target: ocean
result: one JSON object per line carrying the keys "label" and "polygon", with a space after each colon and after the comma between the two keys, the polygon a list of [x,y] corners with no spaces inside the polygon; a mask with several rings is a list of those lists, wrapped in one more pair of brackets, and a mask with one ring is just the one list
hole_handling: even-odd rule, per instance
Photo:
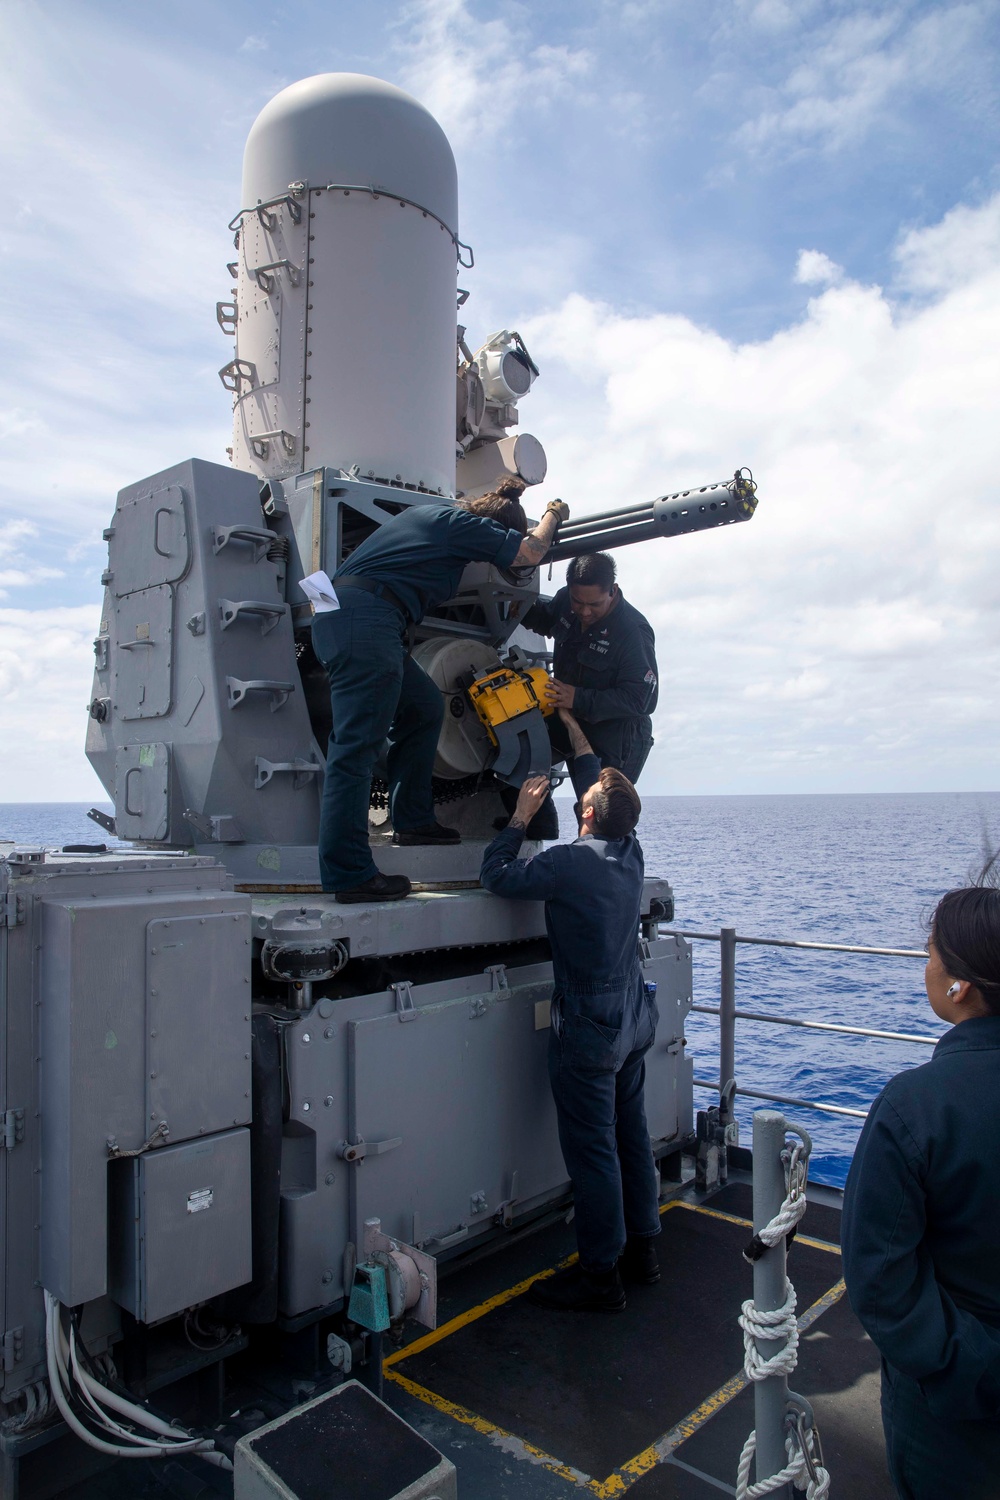
{"label": "ocean", "polygon": [[[670,797],[646,797],[640,829],[648,870],[668,877],[676,894],[676,928],[703,932],[734,926],[740,935],[922,949],[927,919],[941,893],[966,882],[1000,840],[1000,793]],[[921,960],[737,946],[737,1008],[765,1013],[936,1036],[944,1029],[926,1004]],[[929,1047],[742,1021],[737,1023],[736,1070],[740,1086],[864,1109],[894,1073],[928,1060]],[[53,845],[102,842],[106,836],[86,815],[87,804],[0,804],[0,840]],[[785,1115],[805,1125],[815,1142],[810,1176],[826,1184],[843,1185],[861,1121],[787,1106]],[[715,1017],[692,1015],[686,1028],[697,1077],[712,1079],[718,1075],[718,1031]],[[694,942],[695,1003],[719,1004],[719,944]],[[763,1101],[737,1100],[742,1141],[750,1143],[752,1110]],[[559,804],[563,837],[574,835],[570,804]],[[712,1093],[695,1089],[696,1108],[712,1103]]]}

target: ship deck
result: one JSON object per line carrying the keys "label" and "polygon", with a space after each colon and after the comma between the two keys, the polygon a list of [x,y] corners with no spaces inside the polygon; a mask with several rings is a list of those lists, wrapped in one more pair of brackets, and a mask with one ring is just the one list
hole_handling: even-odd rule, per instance
{"label": "ship deck", "polygon": [[[384,1357],[384,1398],[456,1466],[460,1500],[571,1500],[582,1495],[650,1500],[705,1500],[734,1493],[738,1456],[753,1423],[753,1390],[743,1373],[739,1307],[751,1289],[751,1271],[740,1255],[751,1233],[750,1175],[736,1171],[726,1186],[705,1196],[686,1183],[662,1206],[659,1285],[630,1289],[626,1311],[616,1316],[561,1313],[536,1307],[523,1295],[534,1279],[558,1267],[574,1254],[573,1228],[563,1219],[441,1277],[438,1328],[431,1334],[409,1324],[407,1341]],[[845,1300],[839,1252],[840,1196],[832,1190],[810,1188],[810,1205],[789,1255],[789,1274],[796,1288],[801,1339],[793,1387],[812,1402],[835,1493],[892,1500],[879,1418],[879,1359]],[[164,1494],[161,1477],[135,1474],[118,1467],[72,1487],[75,1500],[129,1500]],[[228,1362],[225,1408],[281,1396],[281,1389],[248,1354]],[[225,1477],[191,1461],[185,1481],[197,1473],[205,1489],[167,1488],[167,1494],[225,1493]],[[308,1380],[297,1383],[299,1401],[325,1387]]]}

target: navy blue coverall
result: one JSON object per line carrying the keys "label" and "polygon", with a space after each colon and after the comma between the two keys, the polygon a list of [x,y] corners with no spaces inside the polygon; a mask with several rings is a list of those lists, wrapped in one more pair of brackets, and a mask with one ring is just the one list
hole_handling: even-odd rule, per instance
{"label": "navy blue coverall", "polygon": [[[657,1177],[644,1110],[645,1055],[653,1041],[658,1017],[654,1000],[646,995],[639,962],[638,943],[644,861],[635,835],[611,841],[589,836],[550,848],[528,861],[518,859],[524,831],[508,826],[487,846],[480,875],[481,884],[494,894],[509,898],[544,901],[554,976],[548,1062],[563,1155],[574,1188],[576,1233],[581,1264],[603,1272],[614,1267],[628,1237],[654,1236],[660,1232]],[[600,771],[597,757],[589,757],[592,785]]]}
{"label": "navy blue coverall", "polygon": [[[571,609],[571,594],[569,586],[560,589],[552,599],[537,601],[521,621],[526,628],[554,638],[553,676],[576,689],[572,711],[602,765],[618,768],[635,784],[653,744],[651,714],[656,706],[658,689],[654,631],[645,617],[621,596],[607,615],[585,629]],[[564,727],[555,715],[548,721],[552,742],[560,757],[568,755],[570,744]]]}
{"label": "navy blue coverall", "polygon": [[[378,874],[368,842],[368,816],[372,770],[386,740],[391,819],[397,833],[427,827],[435,822],[431,778],[443,713],[443,695],[407,653],[407,630],[428,611],[454,596],[468,561],[487,561],[503,568],[511,566],[523,539],[519,532],[448,504],[413,505],[386,522],[354,552],[333,577],[341,608],[315,615],[311,632],[315,653],[329,673],[333,727],[329,743],[320,818],[319,866],[325,892],[355,888]],[[345,575],[369,580],[399,602],[337,582]]]}
{"label": "navy blue coverall", "polygon": [[845,1278],[851,1305],[882,1355],[882,1406],[890,1472],[902,1500],[995,1500],[1000,1494],[1000,1187],[997,1176],[1000,1135],[1000,1016],[973,1017],[948,1031],[936,1045],[931,1061],[892,1078],[871,1109],[855,1153],[846,1188],[842,1230]]}

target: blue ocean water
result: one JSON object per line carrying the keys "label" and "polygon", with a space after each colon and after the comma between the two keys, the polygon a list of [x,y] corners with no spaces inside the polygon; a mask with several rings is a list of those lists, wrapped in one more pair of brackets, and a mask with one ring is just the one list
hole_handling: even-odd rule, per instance
{"label": "blue ocean water", "polygon": [[[648,871],[668,877],[676,894],[676,927],[701,932],[732,926],[743,935],[918,949],[924,947],[926,918],[943,891],[964,883],[983,860],[984,847],[1000,844],[1000,793],[690,797],[647,797],[640,826]],[[739,945],[737,949],[737,1007],[756,1012],[938,1036],[943,1028],[927,1007],[920,959],[796,952]],[[741,1086],[865,1109],[893,1073],[928,1060],[928,1047],[741,1021],[737,1028],[737,1078]],[[86,804],[0,804],[0,840],[55,845],[100,842],[106,837],[86,816]],[[789,1108],[784,1111],[804,1124],[815,1140],[811,1177],[837,1185],[844,1182],[861,1121]],[[719,1074],[716,1018],[692,1014],[687,1030],[697,1076],[711,1080]],[[719,1004],[719,945],[694,942],[695,1001],[700,1004]],[[737,1109],[742,1139],[749,1144],[751,1112],[760,1102],[740,1099]],[[564,837],[575,834],[569,803],[559,805]],[[712,1103],[711,1093],[697,1089],[696,1104]]]}

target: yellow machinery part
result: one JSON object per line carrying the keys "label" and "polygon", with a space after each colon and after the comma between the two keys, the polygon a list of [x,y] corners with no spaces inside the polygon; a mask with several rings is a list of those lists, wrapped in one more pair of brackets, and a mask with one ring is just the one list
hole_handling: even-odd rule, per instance
{"label": "yellow machinery part", "polygon": [[543,668],[538,667],[523,671],[504,667],[475,680],[468,689],[469,698],[479,718],[495,741],[494,726],[507,722],[535,709],[539,709],[546,716],[553,712],[553,706],[543,692],[548,675]]}

